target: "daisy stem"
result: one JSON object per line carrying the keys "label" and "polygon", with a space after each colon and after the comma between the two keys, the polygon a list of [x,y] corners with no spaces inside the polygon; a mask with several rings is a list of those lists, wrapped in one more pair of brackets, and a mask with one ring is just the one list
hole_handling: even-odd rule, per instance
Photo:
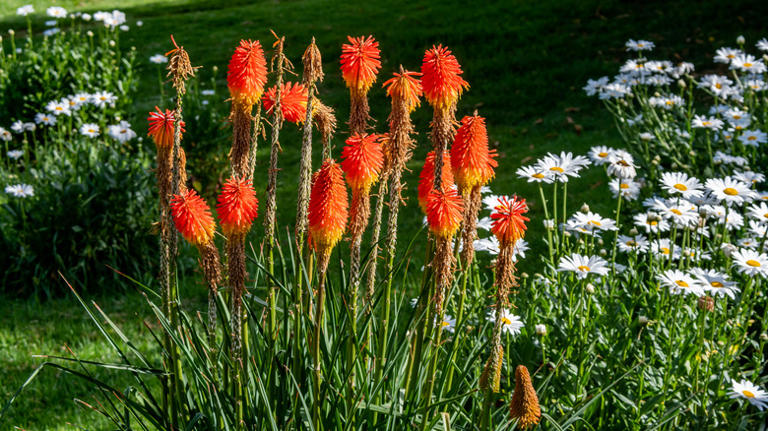
{"label": "daisy stem", "polygon": [[[545,226],[547,233],[547,241],[550,263],[553,264],[553,252],[552,233],[552,229],[549,228],[549,226]],[[547,201],[540,181],[538,185],[540,196],[542,200],[542,205],[544,212],[545,217],[545,221],[550,221],[549,217],[547,205]]]}
{"label": "daisy stem", "polygon": [[613,245],[611,261],[611,267],[613,278],[615,278],[615,262],[617,251],[617,247],[619,231],[619,223],[621,208],[623,194],[619,189],[617,204],[615,220],[616,228]]}

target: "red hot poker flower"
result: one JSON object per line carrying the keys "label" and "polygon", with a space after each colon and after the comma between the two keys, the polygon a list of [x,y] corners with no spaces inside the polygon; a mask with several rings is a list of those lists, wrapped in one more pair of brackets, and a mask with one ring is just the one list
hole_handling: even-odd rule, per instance
{"label": "red hot poker flower", "polygon": [[460,76],[463,72],[460,65],[451,51],[441,45],[425,51],[422,67],[422,85],[425,97],[430,104],[436,109],[449,109],[458,99],[464,90],[469,88],[469,84]]}
{"label": "red hot poker flower", "polygon": [[190,189],[185,192],[173,196],[170,204],[174,223],[177,228],[186,240],[195,245],[200,246],[208,243],[213,237],[215,230],[215,223],[209,207],[205,201],[196,193],[194,189]]}
{"label": "red hot poker flower", "polygon": [[257,103],[263,92],[267,79],[266,61],[262,47],[259,41],[241,40],[239,45],[235,50],[228,67],[227,82],[231,97],[235,103],[250,107]]}
{"label": "red hot poker flower", "polygon": [[476,115],[464,117],[461,121],[461,125],[457,131],[451,151],[451,162],[456,183],[461,191],[470,190],[476,186],[483,186],[494,177],[494,168],[498,166],[495,151],[490,151],[488,147],[488,138],[484,118]]}
{"label": "red hot poker flower", "polygon": [[420,97],[423,93],[421,83],[417,77],[422,75],[417,72],[404,71],[403,73],[393,73],[394,77],[384,82],[383,87],[386,87],[386,94],[394,100],[398,99],[402,101],[408,109],[408,112],[413,112],[420,104]]}
{"label": "red hot poker flower", "polygon": [[333,159],[326,159],[320,169],[313,175],[311,192],[308,208],[308,223],[311,243],[318,253],[329,253],[342,237],[348,219],[348,207],[347,192],[341,168]]}
{"label": "red hot poker flower", "polygon": [[222,231],[228,236],[235,234],[245,234],[250,230],[252,222],[255,220],[258,214],[258,201],[251,180],[233,178],[229,178],[224,184],[217,201],[217,212],[222,227]]}
{"label": "red hot poker flower", "polygon": [[372,185],[377,181],[384,164],[384,156],[381,143],[381,135],[373,134],[361,134],[355,133],[346,140],[346,144],[342,151],[342,158],[341,167],[345,174],[346,179],[354,193],[359,193],[368,194]]}
{"label": "red hot poker flower", "polygon": [[[297,83],[288,82],[281,85],[281,97],[280,102],[282,114],[285,120],[297,124],[305,121],[308,95],[308,89],[301,84]],[[267,90],[263,96],[263,102],[266,113],[270,114],[274,106],[277,91],[277,87],[275,86]]]}
{"label": "red hot poker flower", "polygon": [[511,200],[507,196],[503,196],[498,199],[498,205],[495,206],[494,211],[491,215],[492,224],[491,229],[492,233],[496,236],[502,246],[507,245],[513,245],[524,236],[526,228],[525,222],[531,220],[523,215],[529,210],[524,198],[520,200],[517,196],[513,196]]}
{"label": "red hot poker flower", "polygon": [[[420,174],[420,179],[418,187],[418,197],[419,205],[426,214],[427,211],[427,202],[430,191],[434,188],[434,175],[435,159],[434,152],[428,152],[424,165]],[[450,155],[448,152],[443,152],[443,167],[441,172],[442,180],[442,187],[447,189],[454,187],[454,178],[450,168],[451,164]]]}
{"label": "red hot poker flower", "polygon": [[340,59],[342,75],[348,88],[367,92],[375,81],[377,73],[381,67],[379,44],[372,36],[363,37],[363,36],[355,38],[348,36],[349,44],[342,44],[342,54]]}
{"label": "red hot poker flower", "polygon": [[[156,111],[151,111],[147,120],[149,124],[148,135],[152,137],[155,143],[158,148],[169,148],[173,145],[174,139],[174,134],[175,112],[167,109],[163,112],[160,108],[156,106]],[[185,133],[183,120],[180,124],[181,126],[181,132]]]}
{"label": "red hot poker flower", "polygon": [[463,205],[462,200],[455,188],[448,188],[443,191],[432,189],[429,194],[427,204],[427,220],[430,230],[436,237],[445,238],[449,238],[453,236],[459,228],[462,219]]}

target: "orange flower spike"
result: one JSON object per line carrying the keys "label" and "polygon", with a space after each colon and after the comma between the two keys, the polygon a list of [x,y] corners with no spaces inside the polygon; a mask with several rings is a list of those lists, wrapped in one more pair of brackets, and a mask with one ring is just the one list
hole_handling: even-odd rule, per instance
{"label": "orange flower spike", "polygon": [[511,200],[507,196],[503,196],[498,199],[498,205],[496,205],[491,215],[491,231],[497,238],[501,245],[513,245],[524,236],[526,228],[525,222],[531,220],[523,215],[529,210],[524,198],[520,200],[517,196],[513,196]]}
{"label": "orange flower spike", "polygon": [[461,224],[463,208],[463,202],[455,188],[446,188],[445,191],[431,190],[428,196],[427,207],[427,220],[430,230],[436,237],[445,238],[449,238],[457,232]]}
{"label": "orange flower spike", "polygon": [[420,106],[420,98],[423,94],[421,82],[417,77],[422,75],[418,72],[403,71],[405,73],[393,73],[394,77],[386,81],[383,85],[386,89],[386,94],[393,99],[402,99],[408,108],[409,113]]}
{"label": "orange flower spike", "polygon": [[258,214],[258,200],[251,180],[231,178],[225,182],[223,186],[217,202],[217,212],[224,234],[228,236],[235,234],[245,234],[250,230],[252,222],[255,220]]}
{"label": "orange flower spike", "polygon": [[227,84],[234,103],[243,105],[247,107],[251,107],[258,102],[262,95],[267,79],[267,74],[266,61],[262,47],[259,41],[241,40],[239,45],[235,50],[228,65]]}
{"label": "orange flower spike", "polygon": [[[166,109],[164,113],[160,108],[156,106],[156,111],[151,111],[147,120],[149,124],[148,132],[148,136],[151,136],[157,147],[161,148],[163,147],[168,148],[172,146],[174,141],[174,130],[175,116],[174,111]],[[180,124],[182,133],[185,133],[185,125],[183,121]]]}
{"label": "orange flower spike", "polygon": [[185,192],[173,196],[170,206],[174,223],[176,227],[186,240],[195,245],[201,246],[209,242],[213,237],[215,230],[215,223],[210,209],[206,202],[191,188]]}
{"label": "orange flower spike", "polygon": [[425,98],[435,109],[448,109],[455,103],[464,91],[469,88],[469,84],[460,76],[463,72],[460,65],[451,51],[439,44],[426,51],[423,59],[422,70],[422,86]]}
{"label": "orange flower spike", "polygon": [[372,36],[363,37],[363,36],[355,38],[348,36],[349,44],[342,44],[342,54],[340,59],[342,75],[348,88],[367,92],[376,80],[377,74],[381,67],[379,44]]}
{"label": "orange flower spike", "polygon": [[[308,89],[301,84],[297,83],[288,82],[281,85],[281,99],[280,101],[283,118],[287,121],[298,124],[305,121],[308,95]],[[266,113],[270,114],[275,104],[275,100],[277,89],[276,85],[265,92],[262,99]]]}
{"label": "orange flower spike", "polygon": [[484,118],[476,115],[464,117],[461,121],[461,125],[458,129],[451,150],[451,163],[456,183],[462,191],[471,189],[476,186],[483,186],[495,176],[494,170],[498,165],[495,151],[490,151],[488,147],[488,137]]}
{"label": "orange flower spike", "polygon": [[342,170],[333,159],[326,159],[320,169],[313,175],[311,192],[308,208],[308,222],[311,242],[315,250],[320,253],[328,253],[340,240],[346,227],[348,215],[348,207],[347,192],[343,177]]}
{"label": "orange flower spike", "polygon": [[[420,180],[417,188],[419,205],[426,214],[427,210],[427,202],[430,191],[434,188],[434,152],[428,152],[424,165],[420,174]],[[452,188],[454,184],[454,178],[450,168],[451,164],[449,152],[444,152],[443,155],[442,184],[443,188]]]}
{"label": "orange flower spike", "polygon": [[359,193],[368,194],[372,185],[377,181],[384,164],[384,156],[381,142],[381,136],[376,134],[361,134],[355,133],[346,140],[346,144],[342,151],[342,156],[341,167],[345,174],[346,179],[354,193]]}

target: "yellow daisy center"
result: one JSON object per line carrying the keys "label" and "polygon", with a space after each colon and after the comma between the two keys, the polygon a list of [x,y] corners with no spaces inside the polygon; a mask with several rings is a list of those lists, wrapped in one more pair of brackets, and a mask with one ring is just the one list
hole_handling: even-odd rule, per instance
{"label": "yellow daisy center", "polygon": [[601,159],[602,158],[607,157],[608,155],[608,153],[606,152],[602,152],[598,153],[598,155]]}
{"label": "yellow daisy center", "polygon": [[619,185],[620,189],[628,189],[630,187],[629,184],[627,184],[623,183]]}
{"label": "yellow daisy center", "polygon": [[652,226],[656,226],[658,223],[657,221],[653,220],[651,221],[649,221],[648,224]]}
{"label": "yellow daisy center", "polygon": [[682,280],[675,280],[675,284],[681,287],[689,287],[688,283]]}
{"label": "yellow daisy center", "polygon": [[449,322],[444,320],[443,322],[442,320],[441,326],[444,327],[449,326],[450,324]]}
{"label": "yellow daisy center", "polygon": [[724,287],[723,283],[717,281],[713,281],[710,283],[712,287],[719,288],[720,288]]}
{"label": "yellow daisy center", "polygon": [[630,240],[625,243],[628,246],[633,247],[637,245],[636,241],[632,240]]}
{"label": "yellow daisy center", "polygon": [[545,175],[541,173],[536,173],[531,176],[538,179],[541,179],[545,177]]}
{"label": "yellow daisy center", "polygon": [[728,187],[723,190],[723,191],[726,195],[733,196],[735,196],[739,194],[738,190],[735,189],[730,187]]}
{"label": "yellow daisy center", "polygon": [[688,189],[686,185],[679,183],[677,183],[672,187],[680,191],[687,191]]}
{"label": "yellow daisy center", "polygon": [[753,398],[755,397],[754,393],[748,390],[743,390],[742,392],[745,397],[749,398]]}
{"label": "yellow daisy center", "polygon": [[670,249],[666,247],[663,247],[659,250],[661,250],[662,254],[668,254],[670,253]]}
{"label": "yellow daisy center", "polygon": [[722,88],[722,84],[718,83],[715,83],[715,88],[720,89]]}
{"label": "yellow daisy center", "polygon": [[756,260],[752,259],[750,259],[745,262],[745,263],[750,266],[753,267],[760,267],[762,266],[760,262]]}
{"label": "yellow daisy center", "polygon": [[682,212],[679,210],[675,208],[671,208],[673,209],[670,209],[670,213],[671,212],[679,216],[680,215],[682,215]]}
{"label": "yellow daisy center", "polygon": [[506,317],[502,317],[502,322],[504,325],[508,325],[512,323],[511,320]]}
{"label": "yellow daisy center", "polygon": [[551,167],[550,170],[553,171],[560,173],[564,172],[564,171],[561,167],[555,166],[553,167]]}
{"label": "yellow daisy center", "polygon": [[590,271],[590,267],[583,265],[579,266],[577,268],[579,271],[588,272]]}
{"label": "yellow daisy center", "polygon": [[587,223],[590,224],[597,226],[601,226],[601,223],[599,221],[593,220],[591,220]]}
{"label": "yellow daisy center", "polygon": [[748,62],[746,63],[744,63],[743,66],[747,68],[749,68],[753,66],[753,64]]}
{"label": "yellow daisy center", "polygon": [[750,136],[749,137],[748,135],[747,140],[753,141],[751,140],[756,140],[757,138],[756,136],[752,135]]}

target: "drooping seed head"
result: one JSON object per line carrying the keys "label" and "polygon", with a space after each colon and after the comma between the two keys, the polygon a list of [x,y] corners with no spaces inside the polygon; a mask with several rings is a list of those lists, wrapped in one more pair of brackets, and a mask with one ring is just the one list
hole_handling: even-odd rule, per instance
{"label": "drooping seed head", "polygon": [[531,378],[527,368],[519,364],[515,371],[515,386],[510,405],[510,417],[518,419],[518,424],[521,429],[526,429],[531,426],[539,423],[541,414],[540,408],[537,395],[533,386]]}
{"label": "drooping seed head", "polygon": [[222,227],[222,231],[228,236],[236,234],[245,234],[250,230],[252,223],[257,217],[258,213],[258,200],[251,181],[244,178],[230,178],[224,184],[217,201],[217,213]]}
{"label": "drooping seed head", "polygon": [[266,58],[265,60],[263,49],[259,41],[241,40],[239,45],[235,50],[231,58],[228,66],[227,83],[233,103],[242,105],[249,108],[258,102],[263,93],[267,78]]}
{"label": "drooping seed head", "polygon": [[208,204],[198,195],[194,189],[190,189],[184,192],[173,196],[170,206],[174,223],[176,227],[186,240],[194,245],[201,246],[209,242],[213,237],[215,230],[215,222]]}

